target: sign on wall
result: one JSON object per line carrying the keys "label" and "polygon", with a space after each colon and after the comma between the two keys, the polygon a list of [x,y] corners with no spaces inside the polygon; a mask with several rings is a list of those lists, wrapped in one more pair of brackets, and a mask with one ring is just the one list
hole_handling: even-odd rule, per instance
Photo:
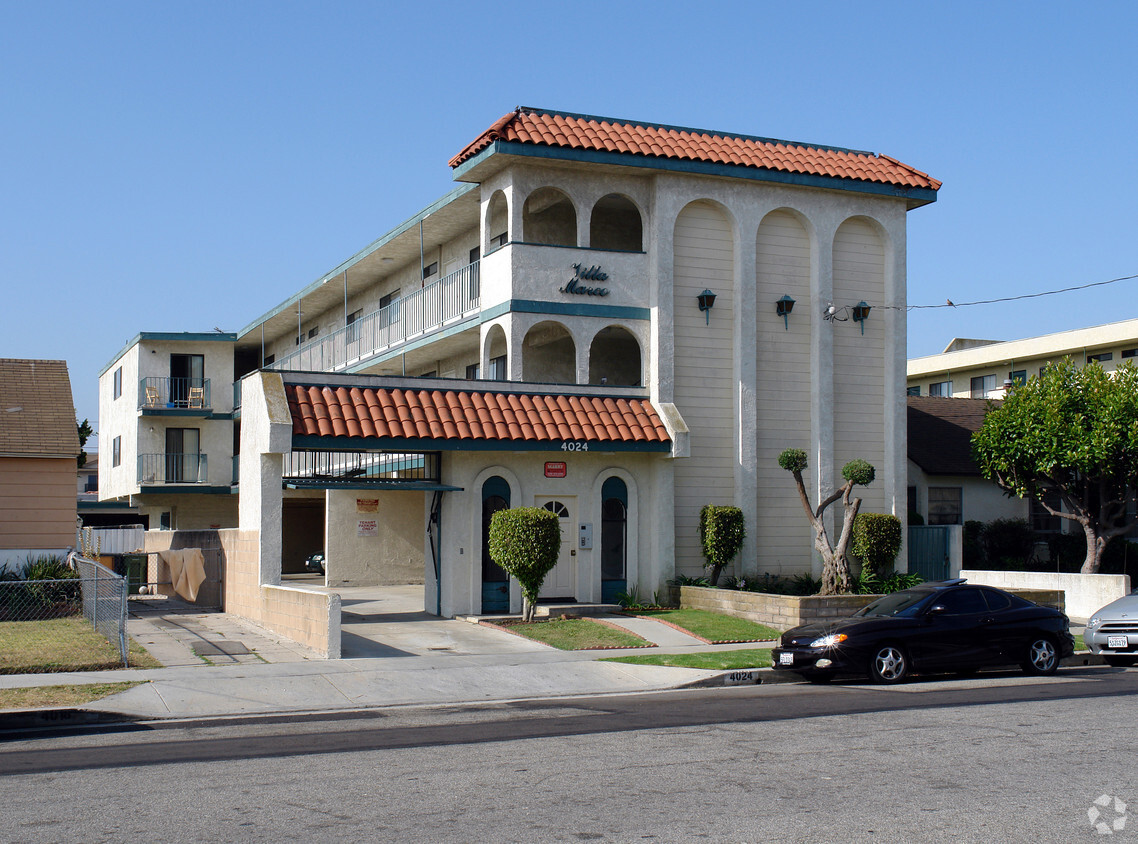
{"label": "sign on wall", "polygon": [[578,262],[571,265],[574,270],[574,276],[568,281],[564,287],[560,288],[560,292],[582,295],[603,297],[609,295],[609,289],[595,284],[606,281],[609,277],[596,265],[586,267]]}
{"label": "sign on wall", "polygon": [[379,501],[378,499],[372,499],[356,498],[357,513],[377,513]]}
{"label": "sign on wall", "polygon": [[567,475],[567,464],[564,462],[545,462],[545,477],[550,478],[565,478]]}
{"label": "sign on wall", "polygon": [[365,520],[360,519],[357,524],[357,537],[378,537],[378,521],[373,519]]}

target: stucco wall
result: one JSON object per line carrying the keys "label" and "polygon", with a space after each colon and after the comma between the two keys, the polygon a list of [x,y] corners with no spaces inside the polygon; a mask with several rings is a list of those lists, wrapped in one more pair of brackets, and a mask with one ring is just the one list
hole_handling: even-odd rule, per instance
{"label": "stucco wall", "polygon": [[1021,572],[978,570],[962,570],[959,575],[970,582],[1008,589],[1058,589],[1064,591],[1066,612],[1071,618],[1083,622],[1105,605],[1130,593],[1131,585],[1129,575],[1119,575],[1037,572]]}
{"label": "stucco wall", "polygon": [[424,583],[424,537],[426,529],[426,492],[413,491],[329,490],[326,529],[326,584],[330,586],[415,584]]}

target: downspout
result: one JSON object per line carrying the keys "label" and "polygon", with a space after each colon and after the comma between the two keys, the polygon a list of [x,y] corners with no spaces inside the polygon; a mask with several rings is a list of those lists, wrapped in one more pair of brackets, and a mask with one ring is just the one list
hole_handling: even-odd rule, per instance
{"label": "downspout", "polygon": [[347,272],[345,268],[343,276],[344,304],[344,309],[345,327],[347,327],[348,309],[347,277]]}
{"label": "downspout", "polygon": [[424,280],[423,273],[425,268],[424,245],[423,224],[423,220],[420,218],[419,225],[420,255],[420,287],[422,290]]}
{"label": "downspout", "polygon": [[428,533],[430,541],[436,582],[436,615],[441,617],[441,595],[442,591],[441,574],[441,521],[440,516],[442,495],[442,491],[434,491],[428,526]]}

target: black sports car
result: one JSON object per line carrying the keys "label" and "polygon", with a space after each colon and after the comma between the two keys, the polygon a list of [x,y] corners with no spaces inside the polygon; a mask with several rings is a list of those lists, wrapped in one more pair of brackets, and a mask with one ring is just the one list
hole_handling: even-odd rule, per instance
{"label": "black sports car", "polygon": [[1002,590],[958,580],[928,583],[881,597],[851,617],[834,623],[802,625],[785,632],[772,654],[775,669],[794,671],[813,681],[824,682],[838,674],[867,674],[875,683],[898,684],[911,673],[947,672],[972,673],[986,665],[1019,664],[1027,674],[1045,675],[1054,673],[1061,659],[1072,654],[1074,645],[1067,616],[1055,609],[1039,606]]}

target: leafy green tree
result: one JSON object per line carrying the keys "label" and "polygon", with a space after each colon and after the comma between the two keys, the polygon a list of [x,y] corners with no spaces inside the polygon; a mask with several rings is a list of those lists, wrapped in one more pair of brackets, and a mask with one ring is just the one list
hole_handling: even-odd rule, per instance
{"label": "leafy green tree", "polygon": [[92,434],[93,430],[89,423],[88,419],[85,418],[81,423],[77,423],[77,429],[80,447],[80,452],[78,456],[78,467],[81,468],[86,464],[87,454],[83,449],[87,441]]}
{"label": "leafy green tree", "polygon": [[[875,477],[875,468],[862,458],[851,460],[841,470],[846,483],[823,499],[816,509],[812,507],[802,474],[808,466],[806,452],[800,449],[786,449],[778,457],[779,466],[792,473],[796,482],[801,502],[815,533],[815,546],[823,558],[822,587],[819,594],[830,595],[849,592],[851,588],[851,578],[847,553],[851,539],[852,528],[863,499],[851,497],[854,486],[871,484]],[[836,544],[831,543],[823,517],[824,511],[838,500],[842,501],[844,510],[841,533]]]}
{"label": "leafy green tree", "polygon": [[519,507],[501,510],[494,513],[491,519],[488,544],[490,556],[502,569],[519,581],[523,594],[523,621],[531,621],[541,587],[547,574],[556,565],[561,547],[562,537],[559,517],[551,511],[540,508]]}
{"label": "leafy green tree", "polygon": [[901,521],[891,514],[861,513],[854,520],[852,541],[854,553],[877,578],[886,578],[892,572],[895,560],[902,544],[902,529]]}
{"label": "leafy green tree", "polygon": [[[1138,370],[1129,361],[1108,375],[1096,361],[1080,368],[1069,359],[1048,365],[1040,376],[1012,388],[999,406],[991,406],[981,429],[973,435],[973,452],[983,476],[1016,497],[1032,497],[1051,514],[1080,525],[1086,539],[1086,555],[1081,572],[1098,573],[1103,551],[1111,538],[1128,532],[1133,522],[1126,512],[1138,493]],[[1063,507],[1054,509],[1043,493],[1057,491]]]}
{"label": "leafy green tree", "polygon": [[737,507],[712,505],[708,504],[701,509],[699,517],[699,532],[702,551],[706,561],[705,568],[711,568],[710,585],[716,587],[722,569],[731,562],[741,549],[746,535],[743,512]]}

